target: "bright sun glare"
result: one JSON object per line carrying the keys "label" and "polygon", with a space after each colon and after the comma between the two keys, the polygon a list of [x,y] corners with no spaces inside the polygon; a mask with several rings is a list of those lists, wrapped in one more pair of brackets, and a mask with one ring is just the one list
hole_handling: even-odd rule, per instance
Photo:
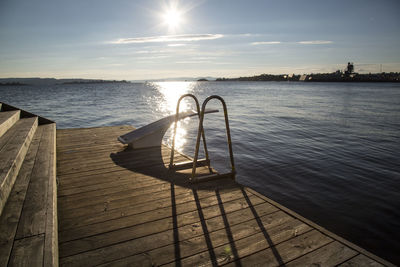
{"label": "bright sun glare", "polygon": [[[161,95],[161,98],[158,102],[159,107],[160,111],[166,115],[175,114],[177,102],[180,97],[184,94],[188,93],[192,93],[195,83],[189,82],[160,82],[154,84]],[[189,119],[178,121],[178,125],[176,134],[175,147],[178,151],[182,150],[187,140],[187,133],[186,129],[189,123]],[[191,109],[190,99],[186,98],[181,101],[180,107],[180,111],[186,111]],[[167,142],[170,146],[172,143],[172,136],[169,136]]]}
{"label": "bright sun glare", "polygon": [[182,16],[180,12],[176,9],[174,8],[170,8],[172,9],[167,10],[164,16],[164,22],[167,24],[169,28],[175,29],[176,28],[181,24],[182,20]]}
{"label": "bright sun glare", "polygon": [[162,16],[163,18],[163,23],[168,27],[169,31],[174,31],[178,29],[182,24],[184,19],[183,18],[183,12],[175,5],[171,5],[171,6],[167,8],[164,12]]}

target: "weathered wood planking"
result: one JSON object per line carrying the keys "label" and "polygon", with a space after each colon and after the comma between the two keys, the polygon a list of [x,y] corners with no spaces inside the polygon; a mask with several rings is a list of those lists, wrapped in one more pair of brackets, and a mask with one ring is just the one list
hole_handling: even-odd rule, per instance
{"label": "weathered wood planking", "polygon": [[[256,265],[278,266],[284,264],[295,266],[318,264],[351,266],[355,264],[390,265],[386,262],[331,233],[254,191],[229,180],[210,181],[205,183],[192,185],[188,181],[190,169],[171,174],[167,169],[170,151],[167,147],[136,150],[130,150],[116,141],[116,137],[132,130],[127,126],[57,130],[57,162],[59,182],[58,201],[60,265],[65,266],[139,266],[172,265],[176,266],[223,265],[241,266]],[[177,152],[175,162],[189,160]],[[200,172],[207,173],[207,168],[199,167]]]}
{"label": "weathered wood planking", "polygon": [[0,266],[58,266],[57,216],[56,211],[55,158],[55,124],[38,125],[34,134],[30,145],[17,176],[16,180],[0,218]]}
{"label": "weathered wood planking", "polygon": [[26,194],[30,180],[32,171],[36,157],[42,133],[42,128],[38,127],[26,156],[23,164],[16,179],[13,189],[10,194],[6,205],[0,218],[0,229],[1,227],[0,236],[0,266],[7,266],[11,252],[19,221]]}
{"label": "weathered wood planking", "polygon": [[20,116],[20,110],[14,110],[16,111],[12,111],[0,112],[0,137],[5,133],[19,120]]}
{"label": "weathered wood planking", "polygon": [[36,267],[44,266],[44,240],[45,238],[43,234],[20,239],[15,241],[9,263],[9,266],[31,266]]}
{"label": "weathered wood planking", "polygon": [[2,211],[10,193],[14,184],[20,168],[22,164],[34,134],[38,125],[38,118],[28,118],[19,120],[12,128],[16,129],[8,139],[8,131],[1,139],[7,139],[7,142],[0,148],[0,215]]}

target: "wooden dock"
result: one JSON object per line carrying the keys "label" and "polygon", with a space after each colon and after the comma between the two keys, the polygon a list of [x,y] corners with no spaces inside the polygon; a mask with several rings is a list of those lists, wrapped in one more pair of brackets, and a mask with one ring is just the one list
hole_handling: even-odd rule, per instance
{"label": "wooden dock", "polygon": [[[58,223],[59,259],[60,266],[163,266],[283,266],[392,266],[389,263],[326,230],[262,195],[229,179],[193,184],[188,183],[189,170],[170,173],[167,168],[170,152],[168,147],[133,150],[128,149],[117,141],[117,137],[132,130],[129,126],[57,130]],[[185,161],[189,158],[176,153],[175,162]],[[198,173],[207,172],[207,168],[199,167]]]}
{"label": "wooden dock", "polygon": [[[394,266],[387,262],[324,229],[262,195],[229,179],[192,184],[188,182],[191,169],[172,173],[168,171],[170,149],[165,146],[145,149],[132,150],[117,141],[117,137],[132,130],[131,126],[120,126],[80,129],[57,130],[54,122],[0,102],[0,266],[169,266],[315,266]],[[188,161],[186,156],[175,153],[175,162]],[[208,168],[198,166],[197,173],[208,173]]]}

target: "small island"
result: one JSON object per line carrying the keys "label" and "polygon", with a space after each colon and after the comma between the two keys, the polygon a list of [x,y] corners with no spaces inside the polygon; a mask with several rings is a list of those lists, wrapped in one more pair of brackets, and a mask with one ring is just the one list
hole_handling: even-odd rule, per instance
{"label": "small island", "polygon": [[78,79],[80,80],[76,80],[64,82],[61,84],[102,84],[119,83],[130,83],[129,81],[123,80],[120,81],[116,80],[92,80]]}
{"label": "small island", "polygon": [[72,84],[105,84],[122,83],[126,84],[131,82],[124,80],[113,80],[91,79],[82,79],[76,78],[66,79],[44,78],[0,78],[0,86],[27,86],[31,85],[35,86],[52,85],[56,85],[65,84],[63,85]]}
{"label": "small island", "polygon": [[1,81],[0,86],[22,86],[27,85],[27,84],[19,82],[2,82]]}

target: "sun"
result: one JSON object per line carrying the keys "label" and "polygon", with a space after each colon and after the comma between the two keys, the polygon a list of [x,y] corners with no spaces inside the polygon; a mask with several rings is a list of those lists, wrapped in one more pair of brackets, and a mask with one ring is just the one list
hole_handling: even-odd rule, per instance
{"label": "sun", "polygon": [[173,35],[178,34],[184,32],[189,27],[191,22],[190,11],[196,7],[200,1],[192,2],[195,0],[186,0],[184,4],[181,3],[182,0],[162,0],[162,2],[159,10],[155,12],[158,21],[157,28],[163,28],[163,30],[167,30],[168,35]]}
{"label": "sun", "polygon": [[166,10],[164,16],[163,14],[164,24],[166,24],[170,30],[176,30],[181,25],[183,21],[183,17],[182,12],[180,12],[177,8],[173,7],[171,7],[167,10]]}

